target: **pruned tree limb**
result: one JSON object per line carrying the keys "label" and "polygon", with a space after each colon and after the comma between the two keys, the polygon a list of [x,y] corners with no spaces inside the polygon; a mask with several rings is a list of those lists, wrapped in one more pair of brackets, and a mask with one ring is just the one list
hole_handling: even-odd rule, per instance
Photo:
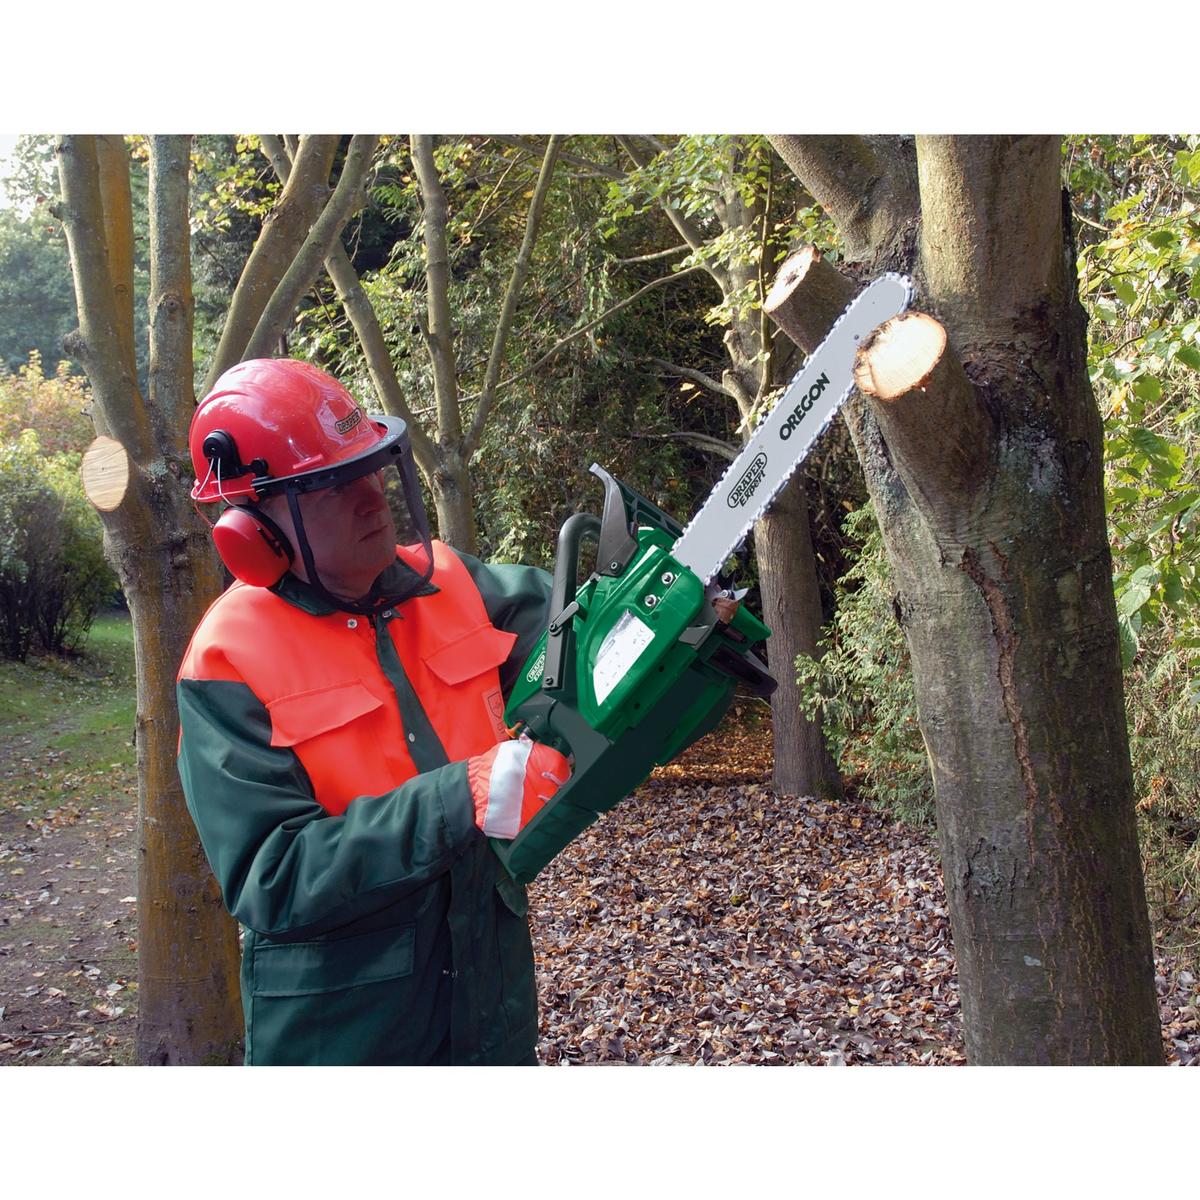
{"label": "pruned tree limb", "polygon": [[767,135],[772,146],[834,222],[846,243],[848,258],[856,262],[870,259],[899,238],[905,225],[917,216],[917,199],[908,183],[909,174],[888,169],[889,164],[862,138],[836,135],[776,135]]}
{"label": "pruned tree limb", "polygon": [[309,135],[299,138],[290,175],[274,208],[267,218],[235,288],[217,350],[208,371],[203,391],[208,392],[219,376],[230,366],[244,358],[247,345],[262,315],[328,198],[328,179],[339,140],[338,135]]}
{"label": "pruned tree limb", "polygon": [[523,239],[517,254],[503,300],[493,339],[480,400],[464,444],[463,457],[469,462],[478,447],[482,432],[495,399],[497,385],[507,343],[519,299],[526,280],[555,165],[564,139],[556,135],[549,139],[528,212]]}
{"label": "pruned tree limb", "polygon": [[120,506],[128,492],[131,475],[131,463],[123,445],[111,437],[101,435],[96,437],[83,454],[80,469],[81,482],[86,498],[101,513],[113,512]]}
{"label": "pruned tree limb", "polygon": [[764,310],[806,354],[811,354],[858,290],[854,284],[823,258],[816,247],[809,245],[801,248],[782,264],[764,302]]}
{"label": "pruned tree limb", "polygon": [[[436,468],[436,453],[432,441],[418,423],[403,394],[378,319],[347,253],[336,238],[325,260],[325,267],[358,339],[373,384],[386,412],[404,419],[408,427],[415,460],[427,477]],[[260,142],[281,183],[286,183],[291,167],[291,155],[284,143],[274,135],[260,135]]]}
{"label": "pruned tree limb", "polygon": [[[931,525],[944,533],[959,515],[949,511],[941,496],[975,496],[990,477],[995,436],[990,419],[937,320],[912,311],[882,326],[860,346],[854,382],[868,400],[901,479]],[[770,315],[806,353],[813,353],[858,289],[819,254],[815,247],[806,246],[784,262],[764,306]]]}
{"label": "pruned tree limb", "polygon": [[876,418],[904,484],[934,529],[947,532],[965,512],[964,499],[973,496],[990,476],[996,439],[990,418],[948,343],[945,329],[931,316],[911,311],[887,322],[862,342],[855,360],[855,383],[863,394],[873,399]]}
{"label": "pruned tree limb", "polygon": [[79,326],[77,334],[69,336],[65,348],[84,363],[93,386],[93,413],[98,432],[119,440],[136,464],[148,463],[152,451],[149,421],[138,389],[133,363],[125,359],[112,279],[108,268],[105,223],[95,137],[84,135],[62,135],[56,144],[63,203],[63,219],[73,271]]}
{"label": "pruned tree limb", "polygon": [[261,315],[244,353],[245,358],[267,357],[290,326],[302,296],[311,287],[332,247],[350,218],[363,202],[363,185],[379,140],[378,135],[355,135],[351,140],[338,182],[331,197],[311,227],[300,249],[279,283]]}
{"label": "pruned tree limb", "polygon": [[447,207],[445,195],[434,164],[432,135],[410,135],[412,155],[422,201],[426,263],[428,322],[424,330],[433,371],[435,398],[441,440],[458,443],[462,433],[449,301],[449,265],[446,239]]}

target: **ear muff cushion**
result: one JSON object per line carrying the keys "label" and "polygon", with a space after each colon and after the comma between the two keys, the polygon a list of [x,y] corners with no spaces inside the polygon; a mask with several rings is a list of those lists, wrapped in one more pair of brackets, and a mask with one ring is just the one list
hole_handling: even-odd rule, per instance
{"label": "ear muff cushion", "polygon": [[248,584],[265,587],[276,583],[288,569],[294,557],[290,544],[278,526],[263,513],[236,506],[226,510],[214,525],[213,538],[222,561],[236,578]]}

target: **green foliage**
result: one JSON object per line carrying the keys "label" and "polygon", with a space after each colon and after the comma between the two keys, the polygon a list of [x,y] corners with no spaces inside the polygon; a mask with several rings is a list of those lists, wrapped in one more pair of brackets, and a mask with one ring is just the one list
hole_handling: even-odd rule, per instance
{"label": "green foliage", "polygon": [[874,509],[870,504],[847,515],[844,527],[852,565],[835,586],[837,610],[820,645],[821,657],[799,656],[796,665],[807,717],[821,720],[829,747],[845,777],[856,777],[862,795],[899,819],[924,825],[932,821],[933,788],[923,739],[919,728],[907,646],[893,610],[893,588]]}
{"label": "green foliage", "polygon": [[1157,925],[1169,929],[1169,939],[1198,959],[1200,947],[1200,689],[1192,672],[1191,648],[1174,645],[1175,635],[1170,615],[1144,633],[1137,665],[1125,672],[1125,688],[1141,842],[1149,902]]}
{"label": "green foliage", "polygon": [[35,351],[52,370],[63,359],[62,340],[76,324],[75,301],[67,252],[60,224],[49,215],[45,202],[25,214],[14,208],[0,208],[0,369],[17,370]]}
{"label": "green foliage", "polygon": [[1085,226],[1090,236],[1079,257],[1080,292],[1089,311],[1089,363],[1094,387],[1104,413],[1107,498],[1115,561],[1115,578],[1124,664],[1131,667],[1145,632],[1169,622],[1173,631],[1172,645],[1196,671],[1200,666],[1200,478],[1197,468],[1197,419],[1200,415],[1200,218],[1196,174],[1200,160],[1200,139],[1080,138],[1067,157],[1080,208],[1103,211],[1103,221]]}
{"label": "green foliage", "polygon": [[58,362],[52,375],[47,375],[40,354],[35,350],[29,354],[28,360],[12,373],[0,369],[0,442],[11,442],[25,429],[36,429],[42,454],[81,453],[96,435],[90,416],[90,394],[83,376],[72,375],[65,359]]}
{"label": "green foliage", "polygon": [[1068,143],[1068,173],[1084,243],[1079,256],[1080,287],[1089,312],[1089,361],[1093,384],[1105,419],[1106,491],[1140,833],[1148,894],[1157,925],[1196,951],[1200,930],[1200,511],[1200,214],[1200,137],[1080,137]]}
{"label": "green foliage", "polygon": [[16,376],[0,375],[0,655],[23,661],[33,648],[53,653],[75,649],[85,636],[101,604],[112,597],[117,582],[103,555],[99,518],[84,497],[79,477],[81,438],[91,436],[80,410],[87,397],[79,380],[66,374],[64,363],[54,377],[45,379],[36,358]]}

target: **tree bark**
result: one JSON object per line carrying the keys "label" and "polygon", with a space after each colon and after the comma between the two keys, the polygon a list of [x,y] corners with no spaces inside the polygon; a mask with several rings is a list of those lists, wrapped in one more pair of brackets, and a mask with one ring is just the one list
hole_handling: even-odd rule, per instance
{"label": "tree bark", "polygon": [[773,632],[766,646],[770,668],[779,685],[771,706],[774,756],[773,784],[780,793],[831,798],[843,794],[839,770],[826,746],[820,721],[809,720],[802,712],[795,662],[800,653],[816,658],[823,615],[810,529],[809,508],[802,476],[792,480],[755,526],[754,539],[763,607],[763,620]]}
{"label": "tree bark", "polygon": [[901,239],[906,225],[916,217],[916,197],[906,172],[899,171],[864,138],[838,135],[801,136],[795,135],[769,135],[768,140],[795,174],[834,221],[844,239],[849,260],[860,261]]}
{"label": "tree bark", "polygon": [[[1149,930],[1137,843],[1102,479],[1102,428],[1088,379],[1083,315],[1075,290],[1070,239],[1062,225],[1057,138],[918,138],[923,226],[915,263],[923,305],[941,317],[963,366],[925,379],[926,394],[850,407],[848,420],[879,518],[912,658],[914,686],[935,785],[940,847],[955,942],[968,1058],[975,1063],[1162,1063]],[[968,485],[946,462],[945,447],[964,433],[953,420],[944,439],[935,436],[937,410],[973,421],[986,439],[984,478]],[[812,310],[794,329],[818,327],[823,316]]]}
{"label": "tree bark", "polygon": [[440,441],[458,443],[462,434],[458,402],[457,372],[453,346],[453,333],[449,303],[449,265],[446,239],[447,201],[434,163],[432,137],[428,135],[411,135],[413,164],[419,185],[424,216],[424,234],[428,312],[426,336],[433,372]]}
{"label": "tree bark", "polygon": [[[188,254],[188,138],[151,138],[150,242],[151,262],[149,402],[128,385],[132,375],[131,342],[119,333],[104,340],[103,331],[119,331],[127,322],[114,311],[133,297],[115,287],[103,249],[128,237],[129,210],[110,202],[101,217],[101,177],[94,138],[63,137],[59,146],[65,224],[76,286],[82,333],[74,339],[91,379],[97,427],[125,435],[96,448],[126,474],[121,495],[113,487],[100,507],[107,551],[119,575],[133,617],[137,688],[136,742],[139,778],[139,1015],[135,1046],[139,1063],[230,1063],[238,1060],[241,1035],[236,925],[225,911],[185,805],[174,762],[178,725],[173,684],[190,632],[222,584],[206,527],[193,512],[182,477],[187,473],[186,436],[193,406],[191,339],[192,298]],[[116,173],[116,159],[109,153],[103,175]],[[98,494],[95,469],[88,494]]]}

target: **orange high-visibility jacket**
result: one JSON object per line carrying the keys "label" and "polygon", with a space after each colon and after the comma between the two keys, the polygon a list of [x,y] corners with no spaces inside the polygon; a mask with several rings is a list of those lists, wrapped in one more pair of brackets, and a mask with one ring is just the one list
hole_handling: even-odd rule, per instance
{"label": "orange high-visibility jacket", "polygon": [[[407,744],[417,734],[403,729],[394,686],[381,669],[377,630],[369,618],[338,612],[315,618],[266,589],[235,583],[210,609],[180,669],[181,678],[243,681],[266,707],[272,721],[271,745],[291,747],[305,767],[318,802],[329,814],[340,814],[356,796],[381,794],[419,773]],[[476,756],[507,736],[498,668],[506,659],[518,635],[494,628],[468,570],[446,544],[433,542],[435,592],[408,600],[397,613],[386,613],[387,628],[403,670],[450,761]]]}

